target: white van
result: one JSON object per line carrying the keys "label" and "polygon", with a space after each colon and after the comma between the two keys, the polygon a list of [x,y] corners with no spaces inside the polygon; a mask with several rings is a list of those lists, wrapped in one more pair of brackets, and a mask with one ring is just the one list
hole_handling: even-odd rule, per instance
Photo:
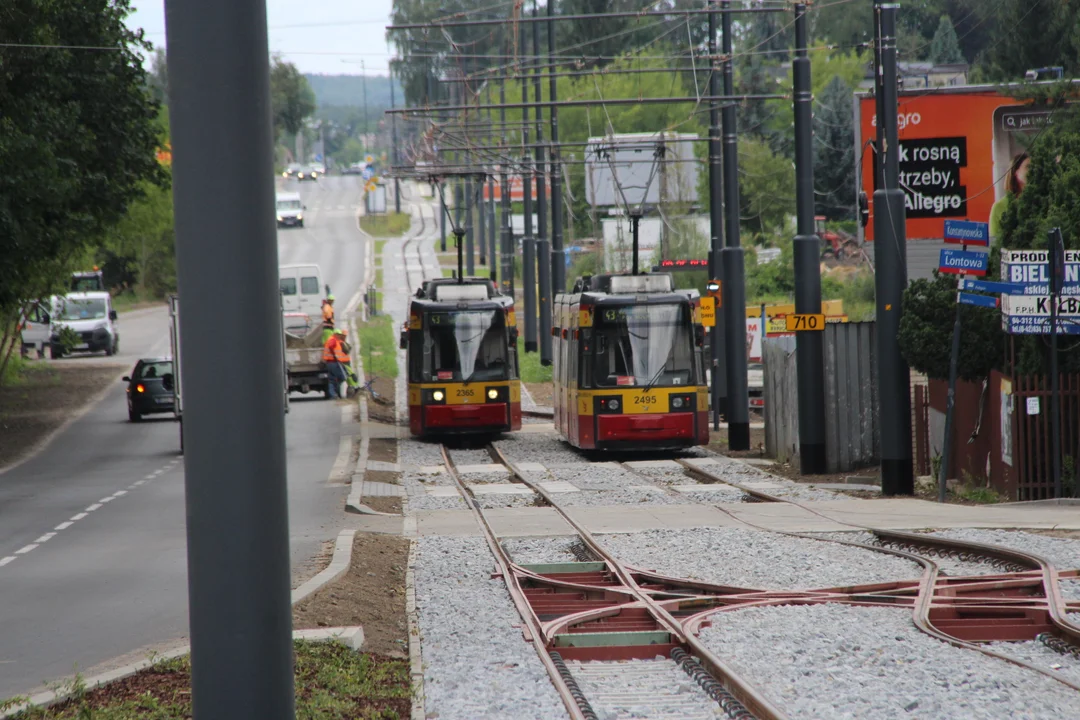
{"label": "white van", "polygon": [[50,340],[52,357],[61,357],[66,350],[61,332],[66,327],[76,334],[71,350],[91,352],[103,352],[109,356],[116,354],[119,348],[119,336],[117,320],[117,313],[113,307],[109,292],[98,292],[71,293],[56,300],[52,317],[52,328]]}
{"label": "white van", "polygon": [[279,267],[279,285],[282,298],[282,310],[287,313],[304,313],[310,316],[321,317],[322,299],[331,293],[329,287],[323,284],[321,271],[319,266],[311,264],[285,265]]}
{"label": "white van", "polygon": [[32,304],[24,319],[21,332],[21,354],[25,359],[31,350],[35,351],[38,358],[43,358],[45,354],[45,347],[49,344],[52,333],[51,324],[55,298],[39,301]]}
{"label": "white van", "polygon": [[277,227],[303,227],[303,211],[305,207],[299,194],[294,192],[276,193],[276,211]]}

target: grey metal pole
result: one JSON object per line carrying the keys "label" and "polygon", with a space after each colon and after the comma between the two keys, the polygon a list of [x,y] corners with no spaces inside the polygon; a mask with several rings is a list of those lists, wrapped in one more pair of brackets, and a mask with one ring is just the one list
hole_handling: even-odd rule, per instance
{"label": "grey metal pole", "polygon": [[1051,382],[1051,430],[1052,476],[1054,487],[1054,498],[1063,498],[1061,468],[1061,437],[1060,422],[1061,418],[1060,399],[1060,379],[1058,345],[1058,304],[1065,272],[1063,239],[1060,228],[1054,228],[1049,231],[1048,249],[1050,277],[1050,312],[1051,360],[1050,364]]}
{"label": "grey metal pole", "polygon": [[635,276],[639,274],[639,228],[641,215],[637,213],[631,213],[630,217],[632,241],[632,264],[631,273]]}
{"label": "grey metal pole", "polygon": [[488,196],[487,200],[488,222],[489,253],[491,273],[492,279],[497,279],[499,272],[499,267],[497,263],[497,245],[496,218],[495,185],[494,175],[488,176]]}
{"label": "grey metal pole", "polygon": [[[201,720],[292,720],[294,713],[289,542],[280,302],[276,237],[266,9],[264,0],[167,0],[166,6],[177,262],[185,394],[184,453],[193,714]],[[258,358],[239,373],[222,372],[222,358]],[[246,308],[242,323],[220,323],[221,307]]]}
{"label": "grey metal pole", "polygon": [[447,236],[446,231],[446,212],[445,199],[442,193],[439,194],[440,210],[440,246],[441,252],[445,253],[447,250],[447,244],[446,240]]}
{"label": "grey metal pole", "polygon": [[[536,274],[535,239],[533,233],[532,171],[528,149],[530,144],[529,129],[529,108],[528,97],[529,83],[527,75],[523,72],[521,80],[522,106],[522,140],[524,149],[522,161],[522,171],[524,198],[524,234],[522,240],[522,255],[525,315],[525,324],[524,347],[526,352],[534,352],[538,351],[537,333]],[[527,53],[527,37],[524,24],[520,24],[519,45],[522,56]]]}
{"label": "grey metal pole", "polygon": [[[820,245],[814,226],[814,203],[811,69],[808,54],[808,22],[805,4],[799,3],[794,6],[795,15],[794,102],[797,232],[794,239],[795,313],[819,314],[821,310]],[[807,331],[796,334],[800,469],[803,474],[822,474],[826,472],[824,373],[824,337],[822,331]]]}
{"label": "grey metal pole", "polygon": [[[551,194],[552,292],[558,294],[566,291],[566,258],[563,245],[561,175],[558,126],[558,108],[553,105],[550,110],[550,131],[551,139],[550,162]],[[550,58],[555,59],[555,36],[554,21],[548,20],[547,25],[548,54]],[[550,98],[553,103],[557,101],[557,78],[553,66],[549,75],[549,88]],[[553,19],[555,1],[547,0],[547,16]]]}
{"label": "grey metal pole", "polygon": [[487,222],[484,195],[485,180],[477,178],[476,183],[477,215],[477,240],[479,248],[479,264],[483,266],[487,265],[487,230],[486,226]]}
{"label": "grey metal pole", "polygon": [[[710,101],[709,150],[710,243],[709,262],[710,279],[721,280],[723,267],[723,210],[720,121],[720,110],[717,101]],[[719,431],[721,413],[727,413],[726,398],[727,393],[726,362],[722,350],[722,343],[725,336],[724,312],[717,312],[716,324],[710,332],[711,366],[710,370],[711,392],[711,402],[713,410],[713,431]],[[714,97],[718,96],[720,75],[716,62],[717,53],[716,0],[708,0],[709,37],[708,42],[711,69],[709,79],[709,93]]]}
{"label": "grey metal pole", "polygon": [[900,351],[897,338],[902,310],[902,294],[907,284],[906,219],[905,197],[899,183],[898,101],[896,28],[897,4],[875,1],[879,54],[876,92],[879,98],[877,149],[879,180],[874,195],[876,321],[882,492],[885,496],[914,494],[910,396],[910,370]]}
{"label": "grey metal pole", "polygon": [[[961,342],[961,307],[958,296],[956,305],[950,359],[946,412],[941,459],[938,482],[938,502],[945,503],[946,496],[948,472],[951,461],[953,438],[953,427],[955,411],[955,398],[958,369],[958,359]],[[958,285],[963,282],[962,278],[958,280]]]}
{"label": "grey metal pole", "polygon": [[[506,163],[501,165],[500,188],[501,254],[502,264],[501,268],[503,292],[513,297],[515,284],[513,271],[515,255],[513,243],[511,217],[510,180],[506,170]],[[504,147],[508,144],[506,134],[506,112],[504,107],[500,107],[500,119],[503,134],[502,139]],[[500,80],[499,90],[500,96],[500,106],[505,105],[505,80]]]}
{"label": "grey metal pole", "polygon": [[[726,245],[722,251],[724,319],[727,399],[728,444],[730,451],[750,450],[749,404],[746,335],[745,251],[740,247],[740,198],[738,176],[737,130],[736,106],[726,102],[722,111],[723,153],[723,189],[725,197]],[[722,0],[722,29],[724,64],[723,76],[724,94],[734,94],[733,38],[730,0]]]}
{"label": "grey metal pole", "polygon": [[[392,130],[392,141],[391,156],[392,164],[396,167],[398,164],[398,147],[397,118],[396,114],[391,114]],[[401,214],[400,188],[400,184],[399,180],[395,175],[394,182],[394,195],[395,213]],[[395,109],[395,98],[393,68],[391,64],[389,71],[391,109]],[[325,144],[324,146],[324,158],[325,156]]]}
{"label": "grey metal pole", "polygon": [[[536,259],[536,240],[526,234],[522,241],[524,298],[526,310],[525,321],[525,339],[524,343],[526,352],[537,352],[538,348],[536,305],[537,282],[536,273],[537,264]],[[528,312],[531,307],[534,312]]]}
{"label": "grey metal pole", "polygon": [[[542,365],[550,365],[552,360],[552,345],[550,331],[552,325],[551,266],[550,245],[547,232],[547,207],[545,173],[545,157],[542,116],[542,72],[538,67],[534,72],[534,84],[536,131],[535,164],[537,181],[537,259],[539,270],[537,279],[540,284],[538,291],[539,305],[539,346]],[[536,65],[540,65],[541,51],[539,31],[539,23],[532,23],[533,53]],[[533,0],[533,17],[539,17],[539,7],[538,0]]]}
{"label": "grey metal pole", "polygon": [[366,153],[370,152],[367,143],[367,137],[369,132],[368,105],[368,100],[366,80],[366,68],[363,60],[361,60],[361,77],[362,83],[363,105],[364,131],[363,146]]}

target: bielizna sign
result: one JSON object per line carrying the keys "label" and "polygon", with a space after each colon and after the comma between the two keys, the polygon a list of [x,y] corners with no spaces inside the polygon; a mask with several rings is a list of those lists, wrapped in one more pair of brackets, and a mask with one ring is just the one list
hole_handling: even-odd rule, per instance
{"label": "bielizna sign", "polygon": [[989,253],[963,251],[945,248],[940,251],[939,268],[940,272],[957,274],[986,275],[989,265]]}
{"label": "bielizna sign", "polygon": [[[1004,282],[1024,285],[1014,294],[1032,296],[1044,296],[1050,293],[1049,259],[1047,250],[1001,250],[1001,277]],[[1064,254],[1065,258],[1065,270],[1064,285],[1061,295],[1080,295],[1080,250],[1066,250]]]}

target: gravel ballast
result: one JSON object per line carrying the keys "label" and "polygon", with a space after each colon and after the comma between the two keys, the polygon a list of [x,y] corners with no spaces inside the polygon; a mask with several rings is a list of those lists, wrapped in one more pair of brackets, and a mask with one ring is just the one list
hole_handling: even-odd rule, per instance
{"label": "gravel ballast", "polygon": [[957,648],[921,633],[912,625],[909,611],[833,605],[756,608],[712,615],[712,625],[701,632],[701,640],[791,717],[809,720],[847,718],[949,720],[978,718],[984,720],[1024,718],[1053,720],[1080,717],[1080,693],[1044,676],[970,650]]}
{"label": "gravel ballast", "polygon": [[467,720],[521,718],[563,720],[568,715],[532,645],[524,641],[519,627],[521,622],[509,598],[503,581],[491,578],[494,562],[483,538],[429,536],[418,539],[415,583],[421,636],[426,716],[443,720]]}
{"label": "gravel ballast", "polygon": [[1058,570],[1080,569],[1080,540],[1051,537],[1022,531],[1008,530],[964,529],[951,529],[931,533],[941,537],[998,545],[1025,552],[1029,552],[1041,556],[1055,565]]}
{"label": "gravel ballast", "polygon": [[580,541],[576,537],[572,536],[545,538],[510,538],[502,541],[502,546],[514,562],[520,565],[566,562],[574,562],[578,560],[570,549]]}
{"label": "gravel ballast", "polygon": [[1037,640],[1022,642],[999,642],[987,644],[987,648],[1000,653],[1029,663],[1053,672],[1074,683],[1080,684],[1080,659],[1073,656],[1061,654]]}
{"label": "gravel ballast", "polygon": [[629,534],[606,534],[600,541],[624,563],[670,576],[691,578],[717,584],[757,589],[813,589],[919,578],[922,569],[914,563],[884,554],[845,546],[835,543],[794,538],[772,533],[732,528],[694,528],[682,530],[661,529]]}
{"label": "gravel ballast", "polygon": [[698,720],[717,720],[727,717],[716,702],[709,698],[696,682],[673,661],[662,656],[652,660],[634,660],[619,662],[566,662],[569,669],[600,720],[620,720],[624,718]]}

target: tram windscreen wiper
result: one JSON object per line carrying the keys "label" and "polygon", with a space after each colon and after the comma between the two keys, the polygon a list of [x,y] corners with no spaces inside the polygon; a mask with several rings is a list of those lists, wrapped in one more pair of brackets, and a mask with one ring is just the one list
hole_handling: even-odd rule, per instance
{"label": "tram windscreen wiper", "polygon": [[643,392],[646,393],[657,383],[664,372],[665,372],[668,361],[671,357],[674,350],[674,344],[672,344],[660,367],[649,382],[644,388]]}

